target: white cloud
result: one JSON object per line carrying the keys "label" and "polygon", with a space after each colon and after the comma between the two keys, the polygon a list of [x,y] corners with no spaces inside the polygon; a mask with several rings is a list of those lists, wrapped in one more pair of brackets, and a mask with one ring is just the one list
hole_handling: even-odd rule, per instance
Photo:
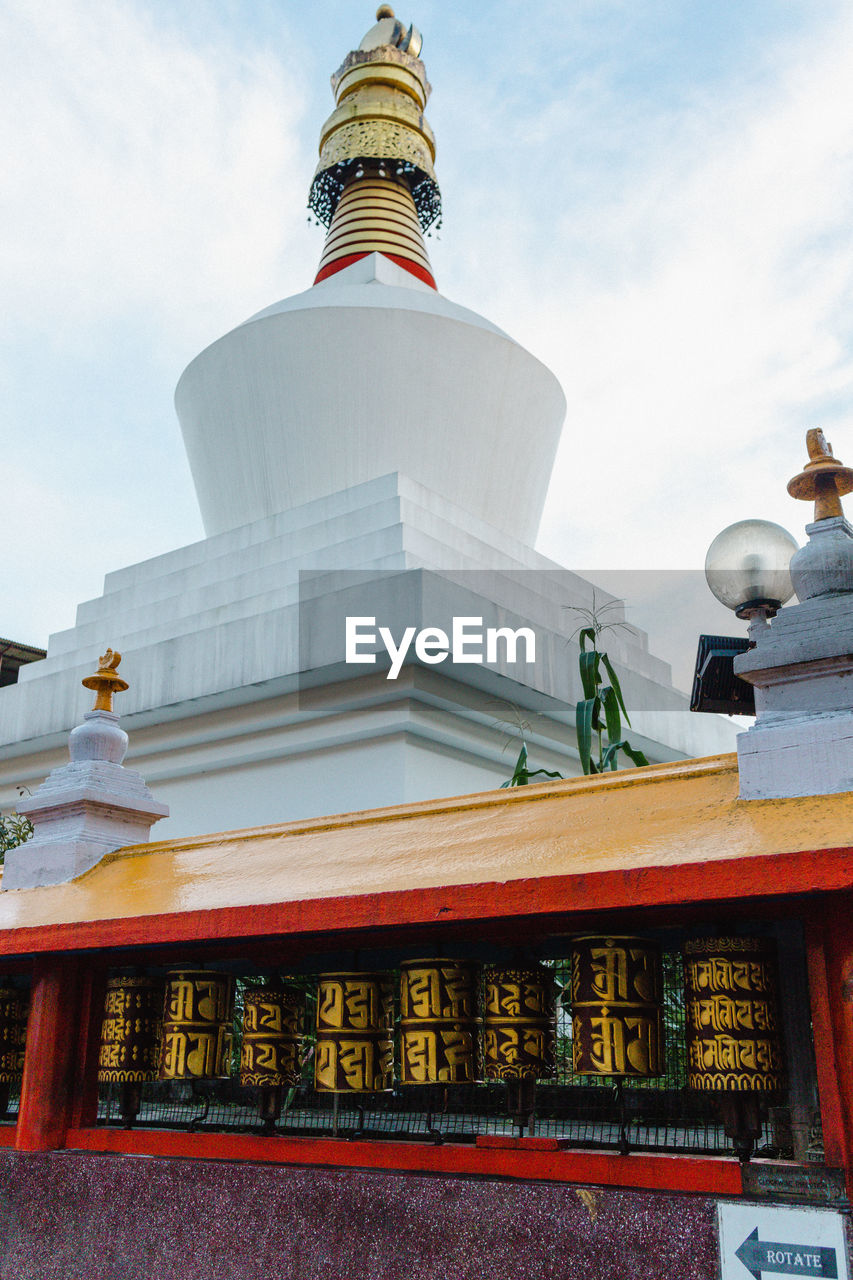
{"label": "white cloud", "polygon": [[156,27],[137,6],[92,0],[41,0],[38,5],[12,0],[0,22],[0,68],[7,105],[0,271],[6,331],[43,330],[51,342],[74,346],[79,334],[130,311],[146,316],[154,334],[165,325],[164,346],[241,292],[248,298],[265,294],[286,240],[302,233],[308,160],[300,149],[298,127],[304,96],[300,72],[277,51],[236,54],[223,32],[200,49],[192,47],[176,28]]}
{"label": "white cloud", "polygon": [[[756,511],[799,530],[809,514],[786,498],[783,485],[804,459],[804,429],[818,421],[839,426],[838,453],[853,454],[851,326],[847,312],[853,274],[853,247],[848,236],[853,210],[853,22],[848,16],[809,44],[781,49],[775,78],[705,110],[700,118],[672,118],[656,164],[632,175],[622,203],[570,205],[559,227],[569,246],[560,256],[560,232],[554,237],[552,286],[535,298],[513,298],[516,326],[561,376],[569,397],[568,425],[549,503],[546,540],[573,563],[664,565],[701,563],[707,543],[723,523]],[[610,263],[602,283],[596,270],[603,259]],[[592,246],[592,268],[584,259],[584,246]]]}
{"label": "white cloud", "polygon": [[159,22],[141,5],[93,0],[11,0],[0,13],[0,74],[4,87],[4,191],[0,208],[0,270],[4,460],[4,558],[0,564],[1,632],[36,642],[72,623],[74,603],[99,593],[105,572],[199,537],[201,530],[171,404],[171,391],[183,365],[205,344],[275,297],[308,285],[318,246],[305,225],[305,197],[312,161],[298,128],[306,97],[298,55],[285,38],[269,53],[251,42],[239,51],[227,29],[208,21],[204,42],[192,43],[178,25]]}

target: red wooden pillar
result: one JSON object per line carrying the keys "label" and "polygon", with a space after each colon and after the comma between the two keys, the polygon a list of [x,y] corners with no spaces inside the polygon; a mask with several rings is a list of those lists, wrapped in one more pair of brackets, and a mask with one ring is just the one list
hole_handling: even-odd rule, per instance
{"label": "red wooden pillar", "polygon": [[853,896],[847,893],[832,895],[821,909],[819,924],[816,920],[809,932],[810,975],[816,1055],[827,1163],[846,1168],[849,1192],[853,1193]]}
{"label": "red wooden pillar", "polygon": [[33,983],[28,1023],[26,1052],[16,1135],[16,1149],[28,1151],[52,1150],[64,1146],[66,1133],[71,1123],[76,1066],[78,1057],[82,976],[79,957],[54,955],[35,959],[33,973]]}

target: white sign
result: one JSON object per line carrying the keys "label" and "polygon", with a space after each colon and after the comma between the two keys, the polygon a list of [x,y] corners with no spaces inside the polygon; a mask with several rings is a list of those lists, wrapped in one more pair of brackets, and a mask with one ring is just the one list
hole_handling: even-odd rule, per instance
{"label": "white sign", "polygon": [[843,1219],[838,1212],[819,1209],[719,1202],[718,1211],[722,1280],[777,1280],[781,1277],[814,1277],[820,1280],[850,1280]]}

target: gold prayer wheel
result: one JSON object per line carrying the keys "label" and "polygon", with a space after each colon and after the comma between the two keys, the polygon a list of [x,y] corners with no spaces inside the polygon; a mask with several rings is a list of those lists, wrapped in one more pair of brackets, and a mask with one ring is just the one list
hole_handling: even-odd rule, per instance
{"label": "gold prayer wheel", "polygon": [[382,972],[366,973],[344,972],[321,975],[319,979],[316,1024],[317,1036],[315,1059],[315,1089],[321,1092],[371,1093],[389,1090],[392,1085],[393,1061],[393,987],[389,974]]}
{"label": "gold prayer wheel", "polygon": [[579,1074],[597,1074],[619,1077],[655,1077],[663,1072],[662,1001],[663,986],[660,947],[643,937],[592,936],[573,939],[571,966],[571,996],[573,1035],[573,1070]]}
{"label": "gold prayer wheel", "polygon": [[486,1078],[508,1081],[541,1079],[553,1076],[555,1071],[555,1015],[554,982],[552,973],[542,966],[519,968],[487,967],[485,974],[484,1049],[484,1074]]}
{"label": "gold prayer wheel", "polygon": [[778,1094],[784,1090],[784,1065],[777,1000],[777,968],[775,946],[771,939],[729,937],[694,939],[684,945],[684,960],[688,1069],[688,1085],[695,1090],[723,1093],[749,1093]]}
{"label": "gold prayer wheel", "polygon": [[305,1032],[305,993],[298,988],[284,985],[245,989],[240,1070],[240,1083],[245,1086],[298,1086],[301,1076],[300,1054]]}
{"label": "gold prayer wheel", "polygon": [[19,1083],[23,1075],[28,1009],[27,993],[10,985],[5,984],[0,987],[0,1085],[6,1086]]}
{"label": "gold prayer wheel", "polygon": [[163,1008],[164,982],[145,976],[113,976],[107,983],[101,1032],[97,1078],[100,1083],[140,1083],[157,1079]]}
{"label": "gold prayer wheel", "polygon": [[233,985],[231,977],[223,973],[209,970],[176,969],[167,973],[159,1080],[201,1079],[227,1076],[231,1044],[231,1020],[233,997]]}
{"label": "gold prayer wheel", "polygon": [[401,1084],[409,1085],[473,1083],[478,1077],[478,1030],[480,1022],[477,1012],[479,967],[475,962],[437,959],[408,961],[401,966]]}

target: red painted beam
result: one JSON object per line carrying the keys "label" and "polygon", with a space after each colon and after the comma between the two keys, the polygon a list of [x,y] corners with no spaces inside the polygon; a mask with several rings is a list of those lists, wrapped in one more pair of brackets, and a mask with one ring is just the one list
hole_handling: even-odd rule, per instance
{"label": "red painted beam", "polygon": [[72,950],[305,934],[325,934],[360,929],[381,930],[412,925],[542,917],[630,909],[715,904],[853,889],[853,847],[676,865],[391,892],[182,912],[159,916],[87,921],[3,930],[0,934],[0,954]]}
{"label": "red painted beam", "polygon": [[632,1154],[625,1157],[608,1153],[571,1150],[543,1150],[520,1147],[492,1148],[448,1143],[441,1145],[277,1136],[268,1138],[241,1134],[195,1134],[156,1130],[124,1130],[100,1128],[68,1130],[66,1148],[155,1156],[389,1170],[435,1174],[551,1181],[739,1197],[742,1193],[740,1167],[735,1159]]}

